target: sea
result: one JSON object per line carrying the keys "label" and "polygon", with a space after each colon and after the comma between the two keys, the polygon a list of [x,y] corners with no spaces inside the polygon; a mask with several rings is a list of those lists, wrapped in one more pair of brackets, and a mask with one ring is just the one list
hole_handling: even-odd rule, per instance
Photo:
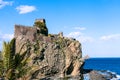
{"label": "sea", "polygon": [[[91,59],[87,59],[85,62],[84,69],[89,69],[98,70],[102,70],[109,71],[117,75],[119,75],[120,78],[120,58],[90,58]],[[115,80],[116,80],[116,79],[115,78]]]}

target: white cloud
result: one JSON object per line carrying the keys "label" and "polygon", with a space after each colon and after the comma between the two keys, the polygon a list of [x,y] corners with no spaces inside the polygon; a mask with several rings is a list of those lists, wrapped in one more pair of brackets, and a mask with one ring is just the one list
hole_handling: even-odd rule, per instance
{"label": "white cloud", "polygon": [[1,38],[5,40],[7,40],[5,39],[9,40],[13,38],[13,34],[4,34],[4,36],[3,34]]}
{"label": "white cloud", "polygon": [[88,42],[93,42],[95,40],[91,37],[87,36],[81,36],[76,39],[83,43]]}
{"label": "white cloud", "polygon": [[83,35],[81,32],[72,32],[68,34],[68,37],[74,37],[75,38],[80,36]]}
{"label": "white cloud", "polygon": [[35,6],[22,5],[19,6],[15,8],[17,9],[15,10],[19,11],[19,14],[25,14],[31,12],[32,12],[37,9],[36,8]]}
{"label": "white cloud", "polygon": [[1,51],[3,41],[8,41],[12,39],[14,37],[13,34],[2,34],[0,31],[0,49]]}
{"label": "white cloud", "polygon": [[11,1],[6,1],[0,0],[0,9],[8,5],[10,6],[14,3]]}
{"label": "white cloud", "polygon": [[2,41],[0,39],[0,45]]}
{"label": "white cloud", "polygon": [[10,40],[15,36],[12,34],[4,34],[0,33],[0,41],[6,40]]}
{"label": "white cloud", "polygon": [[86,30],[86,28],[84,27],[76,27],[73,29],[80,30]]}
{"label": "white cloud", "polygon": [[84,36],[84,34],[80,32],[72,32],[68,34],[67,37],[71,37],[76,39],[83,43],[86,42],[91,42],[95,40],[93,38],[88,36]]}
{"label": "white cloud", "polygon": [[120,34],[113,34],[111,35],[103,36],[99,39],[107,41],[108,40],[116,40],[120,39]]}
{"label": "white cloud", "polygon": [[13,34],[3,34],[1,31],[0,34],[0,51],[2,49],[2,45],[3,41],[7,41],[11,40],[14,36]]}

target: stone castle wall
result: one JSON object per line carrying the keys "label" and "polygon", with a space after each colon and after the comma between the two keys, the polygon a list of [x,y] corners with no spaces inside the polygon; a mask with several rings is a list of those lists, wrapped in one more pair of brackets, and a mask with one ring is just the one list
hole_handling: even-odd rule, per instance
{"label": "stone castle wall", "polygon": [[28,27],[20,25],[15,25],[15,33],[14,34],[15,38],[23,39],[21,38],[25,37],[26,39],[33,40],[34,40],[36,36],[37,32],[37,29],[33,27]]}
{"label": "stone castle wall", "polygon": [[32,42],[35,41],[37,32],[37,29],[33,27],[24,26],[20,25],[15,25],[15,29],[14,36],[16,40],[16,52],[19,52],[21,48],[23,45],[24,44],[25,44],[28,39],[31,43]]}
{"label": "stone castle wall", "polygon": [[26,41],[30,41],[30,43],[33,43],[37,41],[37,40],[47,42],[45,43],[50,42],[51,42],[51,40],[52,38],[47,36],[41,35],[43,34],[38,34],[37,32],[37,28],[35,27],[26,26],[20,25],[15,25],[15,29],[14,36],[16,40],[16,52],[19,52],[19,50],[22,46],[22,45],[26,43]]}

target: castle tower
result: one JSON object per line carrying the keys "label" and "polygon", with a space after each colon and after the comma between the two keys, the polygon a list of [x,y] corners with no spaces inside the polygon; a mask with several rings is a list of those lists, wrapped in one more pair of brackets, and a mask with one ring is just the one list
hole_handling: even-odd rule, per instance
{"label": "castle tower", "polygon": [[35,22],[39,22],[46,23],[45,20],[46,19],[36,19]]}
{"label": "castle tower", "polygon": [[36,19],[33,26],[37,29],[37,33],[43,34],[47,36],[48,34],[48,30],[46,24],[45,19]]}

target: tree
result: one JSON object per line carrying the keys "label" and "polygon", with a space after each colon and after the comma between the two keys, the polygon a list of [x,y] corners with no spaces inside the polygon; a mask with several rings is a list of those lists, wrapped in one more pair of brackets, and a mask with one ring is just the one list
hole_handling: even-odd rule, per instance
{"label": "tree", "polygon": [[24,52],[23,51],[21,55],[21,51],[23,47],[21,49],[19,53],[15,53],[15,39],[12,39],[11,41],[7,43],[8,42],[4,42],[3,44],[2,57],[2,59],[0,61],[0,77],[1,77],[6,80],[15,80],[19,78],[21,78],[25,76],[26,73],[27,75],[28,69],[29,71],[31,67],[30,67],[27,65],[29,57],[30,57],[30,46],[28,46],[26,42],[23,46],[25,46],[26,44],[27,48]]}

